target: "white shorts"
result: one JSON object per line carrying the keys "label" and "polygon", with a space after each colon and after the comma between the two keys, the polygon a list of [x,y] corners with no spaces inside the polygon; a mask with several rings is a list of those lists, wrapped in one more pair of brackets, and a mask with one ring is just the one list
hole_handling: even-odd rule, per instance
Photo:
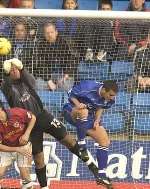
{"label": "white shorts", "polygon": [[[15,152],[0,152],[0,167],[5,167],[10,166],[15,160],[16,162],[18,167],[31,167],[32,159],[33,158],[27,158],[27,157],[22,155],[22,154]],[[32,146],[31,147],[32,149]]]}

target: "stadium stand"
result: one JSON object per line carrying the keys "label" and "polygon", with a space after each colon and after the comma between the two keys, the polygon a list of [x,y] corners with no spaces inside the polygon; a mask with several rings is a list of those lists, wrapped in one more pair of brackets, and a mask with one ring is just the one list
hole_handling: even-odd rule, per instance
{"label": "stadium stand", "polygon": [[123,132],[125,128],[125,120],[122,113],[114,113],[110,115],[109,113],[105,113],[103,116],[102,120],[102,124],[106,129],[110,133]]}
{"label": "stadium stand", "polygon": [[134,129],[135,133],[140,134],[141,134],[145,135],[150,134],[150,113],[144,114],[135,113],[134,118]]}
{"label": "stadium stand", "polygon": [[107,78],[108,77],[109,69],[109,63],[107,62],[101,63],[103,62],[96,62],[94,63],[90,62],[92,63],[88,62],[80,62],[79,67],[78,65],[78,70],[79,78],[80,80],[85,79],[89,79],[102,80]]}

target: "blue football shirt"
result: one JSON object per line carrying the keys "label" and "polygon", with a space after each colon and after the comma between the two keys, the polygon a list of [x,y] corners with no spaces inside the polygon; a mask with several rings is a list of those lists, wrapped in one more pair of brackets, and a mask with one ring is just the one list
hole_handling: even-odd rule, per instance
{"label": "blue football shirt", "polygon": [[82,81],[78,84],[73,86],[73,88],[68,92],[69,100],[72,104],[71,99],[73,97],[77,99],[82,103],[86,104],[89,109],[94,111],[100,108],[107,109],[111,107],[115,102],[116,101],[112,100],[107,101],[102,97],[99,95],[99,91],[102,89],[103,85],[103,83],[98,82],[91,80],[86,80]]}

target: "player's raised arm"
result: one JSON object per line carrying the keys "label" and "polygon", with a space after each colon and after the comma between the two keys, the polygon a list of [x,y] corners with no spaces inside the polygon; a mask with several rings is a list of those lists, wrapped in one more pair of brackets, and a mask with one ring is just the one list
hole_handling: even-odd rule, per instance
{"label": "player's raised arm", "polygon": [[29,112],[27,112],[27,116],[29,120],[30,119],[25,132],[20,138],[19,141],[20,145],[24,145],[28,143],[30,135],[32,130],[35,125],[36,119],[35,115]]}

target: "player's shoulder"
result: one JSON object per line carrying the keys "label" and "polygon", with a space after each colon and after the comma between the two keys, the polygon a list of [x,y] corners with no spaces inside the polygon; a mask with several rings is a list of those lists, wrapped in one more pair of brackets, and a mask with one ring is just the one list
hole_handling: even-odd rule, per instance
{"label": "player's shoulder", "polygon": [[86,81],[82,81],[84,82],[80,84],[82,85],[86,88],[88,89],[89,88],[90,89],[99,87],[103,85],[103,83],[98,82],[94,80],[84,80]]}
{"label": "player's shoulder", "polygon": [[7,109],[7,111],[11,113],[11,115],[19,115],[25,112],[26,112],[26,110],[22,108],[18,107],[14,107],[14,108]]}
{"label": "player's shoulder", "polygon": [[84,84],[92,85],[96,85],[100,84],[100,82],[93,80],[83,80],[79,83]]}

